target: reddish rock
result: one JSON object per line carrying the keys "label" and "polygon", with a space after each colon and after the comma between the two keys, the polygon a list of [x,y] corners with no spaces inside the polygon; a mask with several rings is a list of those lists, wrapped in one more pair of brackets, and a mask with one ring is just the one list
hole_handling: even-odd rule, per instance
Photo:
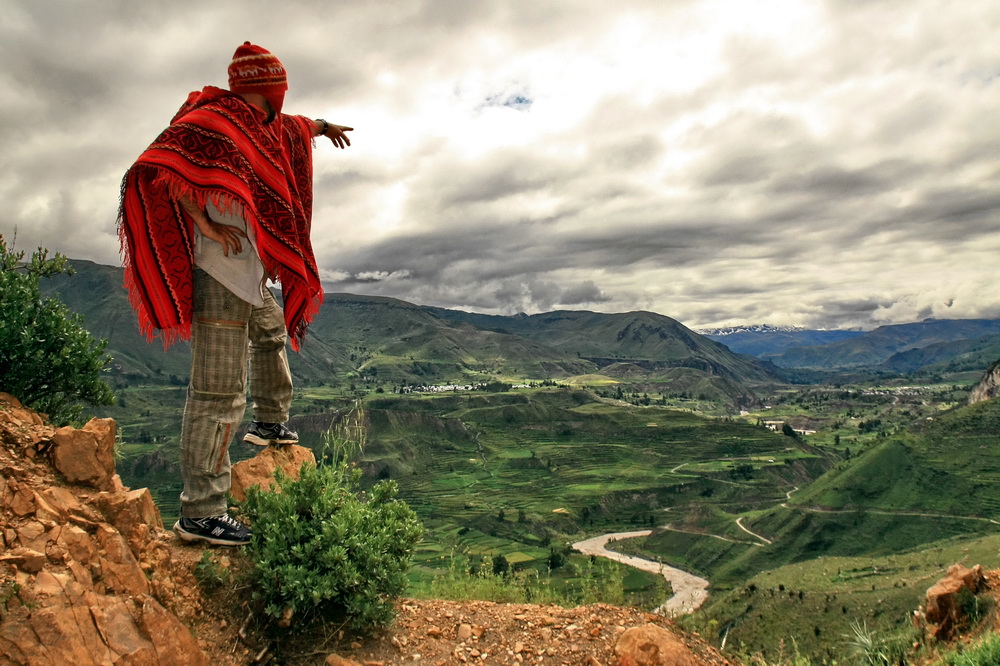
{"label": "reddish rock", "polygon": [[47,559],[45,554],[28,548],[20,547],[8,553],[0,556],[0,562],[7,562],[12,564],[22,571],[33,574],[38,573],[42,569],[45,564]]}
{"label": "reddish rock", "polygon": [[64,548],[70,557],[74,560],[80,562],[87,562],[92,559],[96,551],[95,544],[88,533],[75,525],[66,525],[60,532],[57,542],[60,546]]}
{"label": "reddish rock", "polygon": [[76,429],[69,426],[58,428],[52,435],[52,458],[55,468],[71,483],[77,483],[108,490],[113,488],[112,478],[115,474],[114,447],[116,429],[115,422],[111,419],[95,419],[90,420],[82,429]]}
{"label": "reddish rock", "polygon": [[53,486],[45,488],[39,493],[50,506],[64,516],[72,515],[82,515],[84,512],[83,506],[72,492],[66,488]]}
{"label": "reddish rock", "polygon": [[152,663],[175,666],[207,666],[210,661],[198,645],[196,639],[177,617],[170,613],[153,598],[147,596],[142,605],[139,625],[145,635],[153,642],[158,661]]}
{"label": "reddish rock", "polygon": [[30,617],[30,624],[38,640],[39,647],[48,655],[48,659],[39,663],[54,664],[90,664],[113,663],[113,655],[103,640],[92,620],[89,609],[85,606],[72,606],[67,605],[43,608],[33,612]]}
{"label": "reddish rock", "polygon": [[689,649],[686,645],[667,629],[651,624],[634,627],[623,633],[616,644],[615,653],[618,657],[618,666],[698,666],[701,662]]}
{"label": "reddish rock", "polygon": [[156,649],[152,641],[141,633],[134,620],[135,611],[134,604],[116,598],[100,597],[89,607],[93,621],[105,643],[118,659],[115,663],[157,663]]}
{"label": "reddish rock", "polygon": [[955,628],[964,619],[959,596],[963,590],[967,590],[973,595],[979,592],[985,581],[981,566],[977,565],[970,569],[957,564],[949,568],[946,576],[927,590],[925,602],[925,618],[930,632],[935,638],[942,639],[949,638]]}
{"label": "reddish rock", "polygon": [[13,496],[8,506],[15,515],[22,517],[32,515],[35,511],[35,496],[33,491],[29,488],[23,487],[13,494]]}
{"label": "reddish rock", "polygon": [[235,464],[232,469],[232,481],[230,493],[238,501],[243,501],[246,497],[246,491],[254,485],[265,489],[272,488],[275,471],[280,468],[286,476],[298,479],[303,462],[315,466],[315,457],[310,449],[296,445],[277,447],[264,447],[254,458]]}
{"label": "reddish rock", "polygon": [[130,538],[144,526],[155,527],[163,530],[163,524],[160,512],[156,506],[151,493],[147,488],[120,492],[102,492],[94,497],[94,501],[109,522],[113,524],[126,538]]}
{"label": "reddish rock", "polygon": [[144,594],[149,592],[149,585],[148,580],[129,547],[120,533],[106,526],[102,526],[97,535],[100,547],[104,554],[99,560],[106,587],[110,590],[115,592],[135,594]]}
{"label": "reddish rock", "polygon": [[4,405],[7,415],[6,420],[17,426],[42,425],[43,422],[40,416],[34,412],[23,407],[23,406],[17,398],[7,393],[0,392],[0,404]]}

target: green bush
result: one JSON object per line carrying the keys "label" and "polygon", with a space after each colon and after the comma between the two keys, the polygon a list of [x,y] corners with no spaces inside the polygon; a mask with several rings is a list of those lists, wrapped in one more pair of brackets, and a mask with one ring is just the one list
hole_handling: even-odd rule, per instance
{"label": "green bush", "polygon": [[965,646],[960,646],[948,653],[943,655],[939,660],[932,662],[936,665],[947,666],[1000,666],[1000,634],[992,633],[975,643]]}
{"label": "green bush", "polygon": [[47,250],[40,248],[24,263],[24,252],[13,252],[0,234],[0,389],[17,397],[23,404],[47,415],[52,422],[61,425],[78,419],[82,411],[81,402],[105,405],[113,404],[113,390],[99,377],[111,359],[103,353],[108,341],[97,340],[84,328],[82,316],[70,312],[66,306],[55,298],[42,299],[39,284],[41,278],[63,273],[72,274],[67,258],[57,253],[50,259]]}
{"label": "green bush", "polygon": [[325,433],[325,443],[335,454],[319,456],[321,460],[332,459],[330,463],[317,467],[304,463],[298,481],[278,473],[278,492],[264,492],[252,487],[242,507],[252,525],[253,537],[250,549],[255,596],[263,602],[266,614],[274,618],[296,617],[301,623],[318,618],[345,621],[351,628],[362,631],[388,626],[394,616],[394,602],[405,590],[412,553],[423,532],[415,513],[403,501],[396,499],[397,487],[393,480],[378,482],[368,494],[361,491],[361,472],[348,462],[362,443],[351,433],[364,418],[357,408],[352,419]]}

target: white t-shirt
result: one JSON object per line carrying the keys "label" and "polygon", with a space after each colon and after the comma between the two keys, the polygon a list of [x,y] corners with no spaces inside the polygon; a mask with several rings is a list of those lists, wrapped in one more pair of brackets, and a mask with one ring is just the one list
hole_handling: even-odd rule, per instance
{"label": "white t-shirt", "polygon": [[207,216],[214,222],[239,228],[247,234],[247,239],[241,239],[241,251],[237,253],[231,250],[228,257],[224,254],[222,244],[204,237],[195,224],[194,261],[195,265],[205,271],[241,299],[255,306],[263,306],[264,269],[256,250],[254,234],[240,215],[232,213],[223,213],[210,201],[206,208]]}

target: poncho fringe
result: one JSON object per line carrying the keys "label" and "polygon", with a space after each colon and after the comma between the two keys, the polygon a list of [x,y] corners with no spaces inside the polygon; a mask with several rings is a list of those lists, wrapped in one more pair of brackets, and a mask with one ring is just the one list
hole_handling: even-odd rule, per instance
{"label": "poncho fringe", "polygon": [[191,94],[169,126],[127,172],[122,182],[118,226],[125,277],[124,282],[142,334],[150,341],[159,334],[165,347],[191,335],[194,222],[177,201],[186,196],[202,209],[210,202],[223,212],[241,214],[256,235],[257,249],[268,276],[281,282],[285,321],[293,349],[298,350],[308,325],[318,311],[324,297],[310,241],[312,200],[311,121],[301,117],[283,115],[265,126],[259,113],[235,94],[211,87]]}

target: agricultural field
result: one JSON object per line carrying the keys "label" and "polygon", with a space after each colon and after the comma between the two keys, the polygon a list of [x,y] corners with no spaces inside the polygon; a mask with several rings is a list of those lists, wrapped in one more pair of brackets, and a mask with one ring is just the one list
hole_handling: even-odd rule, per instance
{"label": "agricultural field", "polygon": [[[470,594],[511,600],[568,603],[599,598],[653,609],[668,593],[662,578],[571,552],[574,541],[608,532],[653,528],[653,536],[614,547],[690,571],[712,581],[712,596],[705,613],[704,634],[730,623],[730,640],[739,639],[738,625],[799,603],[803,622],[838,609],[845,622],[858,617],[876,623],[908,608],[940,567],[898,581],[891,578],[890,558],[938,552],[943,567],[953,555],[995,529],[992,494],[984,491],[997,475],[987,460],[952,455],[955,441],[976,452],[991,445],[983,433],[983,416],[955,408],[964,398],[963,386],[945,385],[911,388],[867,385],[786,389],[763,398],[760,407],[739,414],[698,404],[700,400],[580,385],[538,386],[493,392],[456,390],[433,393],[358,393],[339,387],[304,387],[298,391],[292,423],[304,444],[318,451],[334,415],[361,400],[366,415],[367,443],[357,462],[368,480],[393,479],[427,528],[411,572],[412,595]],[[121,472],[127,485],[151,487],[166,521],[172,521],[180,489],[175,454],[184,394],[182,386],[127,386],[113,412],[122,430]],[[748,602],[756,611],[732,612],[750,584],[763,591],[783,585],[796,593]],[[968,485],[950,484],[977,500],[964,507],[927,489],[938,486],[944,473]],[[842,574],[817,587],[782,571],[828,570],[834,561]],[[876,589],[851,588],[863,575],[843,574],[881,561]],[[232,447],[234,460],[251,456],[255,450],[238,442]],[[829,645],[830,636],[813,636],[817,645]],[[830,602],[847,594],[856,604]],[[789,576],[774,585],[766,575]],[[942,545],[926,546],[927,539],[945,540]]]}

